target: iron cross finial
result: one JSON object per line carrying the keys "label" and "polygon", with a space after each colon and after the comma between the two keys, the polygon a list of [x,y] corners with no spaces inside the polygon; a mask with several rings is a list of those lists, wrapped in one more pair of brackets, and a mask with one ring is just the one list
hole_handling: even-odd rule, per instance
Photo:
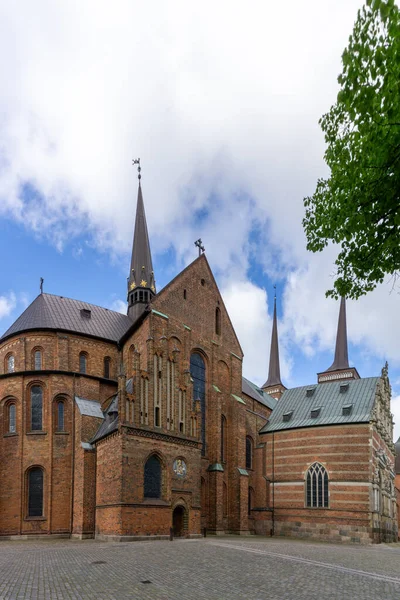
{"label": "iron cross finial", "polygon": [[138,166],[138,175],[139,185],[140,183],[141,177],[141,173],[140,158],[136,159],[133,159],[132,164],[133,165],[137,164]]}
{"label": "iron cross finial", "polygon": [[198,247],[199,252],[199,256],[201,256],[201,253],[206,251],[202,243],[202,241],[200,237],[194,244],[197,248]]}

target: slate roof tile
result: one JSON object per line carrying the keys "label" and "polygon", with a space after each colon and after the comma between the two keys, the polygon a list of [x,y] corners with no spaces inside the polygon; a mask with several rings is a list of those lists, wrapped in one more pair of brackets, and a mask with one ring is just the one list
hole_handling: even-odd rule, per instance
{"label": "slate roof tile", "polygon": [[278,401],[271,396],[267,394],[260,388],[250,381],[244,377],[242,377],[242,392],[247,395],[256,400],[265,406],[272,410],[273,410]]}
{"label": "slate roof tile", "polygon": [[[73,332],[105,339],[116,342],[129,330],[133,322],[128,316],[108,309],[84,302],[50,294],[43,293],[38,296],[17,319],[3,335],[1,340],[20,332],[36,329],[49,329]],[[81,310],[90,311],[90,318],[83,316]]]}

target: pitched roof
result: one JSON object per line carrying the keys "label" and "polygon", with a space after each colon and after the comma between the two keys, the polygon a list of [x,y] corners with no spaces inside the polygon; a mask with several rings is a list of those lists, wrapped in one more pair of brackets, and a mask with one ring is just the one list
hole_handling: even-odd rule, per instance
{"label": "pitched roof", "polygon": [[103,419],[104,417],[100,402],[79,397],[75,395],[75,400],[80,412],[80,414],[88,416],[92,416]]}
{"label": "pitched roof", "polygon": [[0,339],[3,340],[14,334],[29,330],[46,329],[69,331],[105,339],[116,342],[129,330],[133,322],[128,316],[108,309],[84,302],[50,294],[43,293],[38,296],[16,320]]}
{"label": "pitched roof", "polygon": [[[275,407],[267,424],[261,429],[260,434],[289,429],[347,423],[370,422],[379,377],[372,377],[357,380],[341,382],[336,381],[286,390]],[[316,416],[312,419],[311,414],[312,409]]]}
{"label": "pitched roof", "polygon": [[250,381],[244,377],[242,377],[242,392],[252,398],[256,400],[273,411],[278,401],[263,391],[263,390]]}
{"label": "pitched roof", "polygon": [[108,408],[104,413],[104,419],[99,428],[94,436],[90,441],[91,444],[101,439],[110,434],[118,429],[119,418],[118,417],[118,395],[115,395],[112,400]]}

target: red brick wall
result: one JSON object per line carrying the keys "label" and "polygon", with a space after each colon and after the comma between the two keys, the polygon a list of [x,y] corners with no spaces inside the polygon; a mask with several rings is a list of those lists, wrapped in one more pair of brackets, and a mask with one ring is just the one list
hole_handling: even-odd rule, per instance
{"label": "red brick wall", "polygon": [[[267,477],[275,482],[274,492],[270,494],[271,507],[274,508],[275,530],[276,534],[298,535],[323,539],[365,542],[373,540],[373,530],[371,506],[372,499],[371,474],[372,462],[371,453],[372,427],[368,424],[350,425],[288,430],[265,435],[267,463]],[[305,508],[305,475],[308,467],[316,461],[326,468],[329,478],[329,509]]]}

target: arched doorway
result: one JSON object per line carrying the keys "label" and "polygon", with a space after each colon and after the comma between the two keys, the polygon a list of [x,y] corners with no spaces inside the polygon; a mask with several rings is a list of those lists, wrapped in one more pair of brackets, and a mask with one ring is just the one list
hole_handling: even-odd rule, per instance
{"label": "arched doorway", "polygon": [[185,513],[186,513],[185,509],[181,504],[175,507],[173,514],[173,529],[175,537],[183,537],[185,530]]}

